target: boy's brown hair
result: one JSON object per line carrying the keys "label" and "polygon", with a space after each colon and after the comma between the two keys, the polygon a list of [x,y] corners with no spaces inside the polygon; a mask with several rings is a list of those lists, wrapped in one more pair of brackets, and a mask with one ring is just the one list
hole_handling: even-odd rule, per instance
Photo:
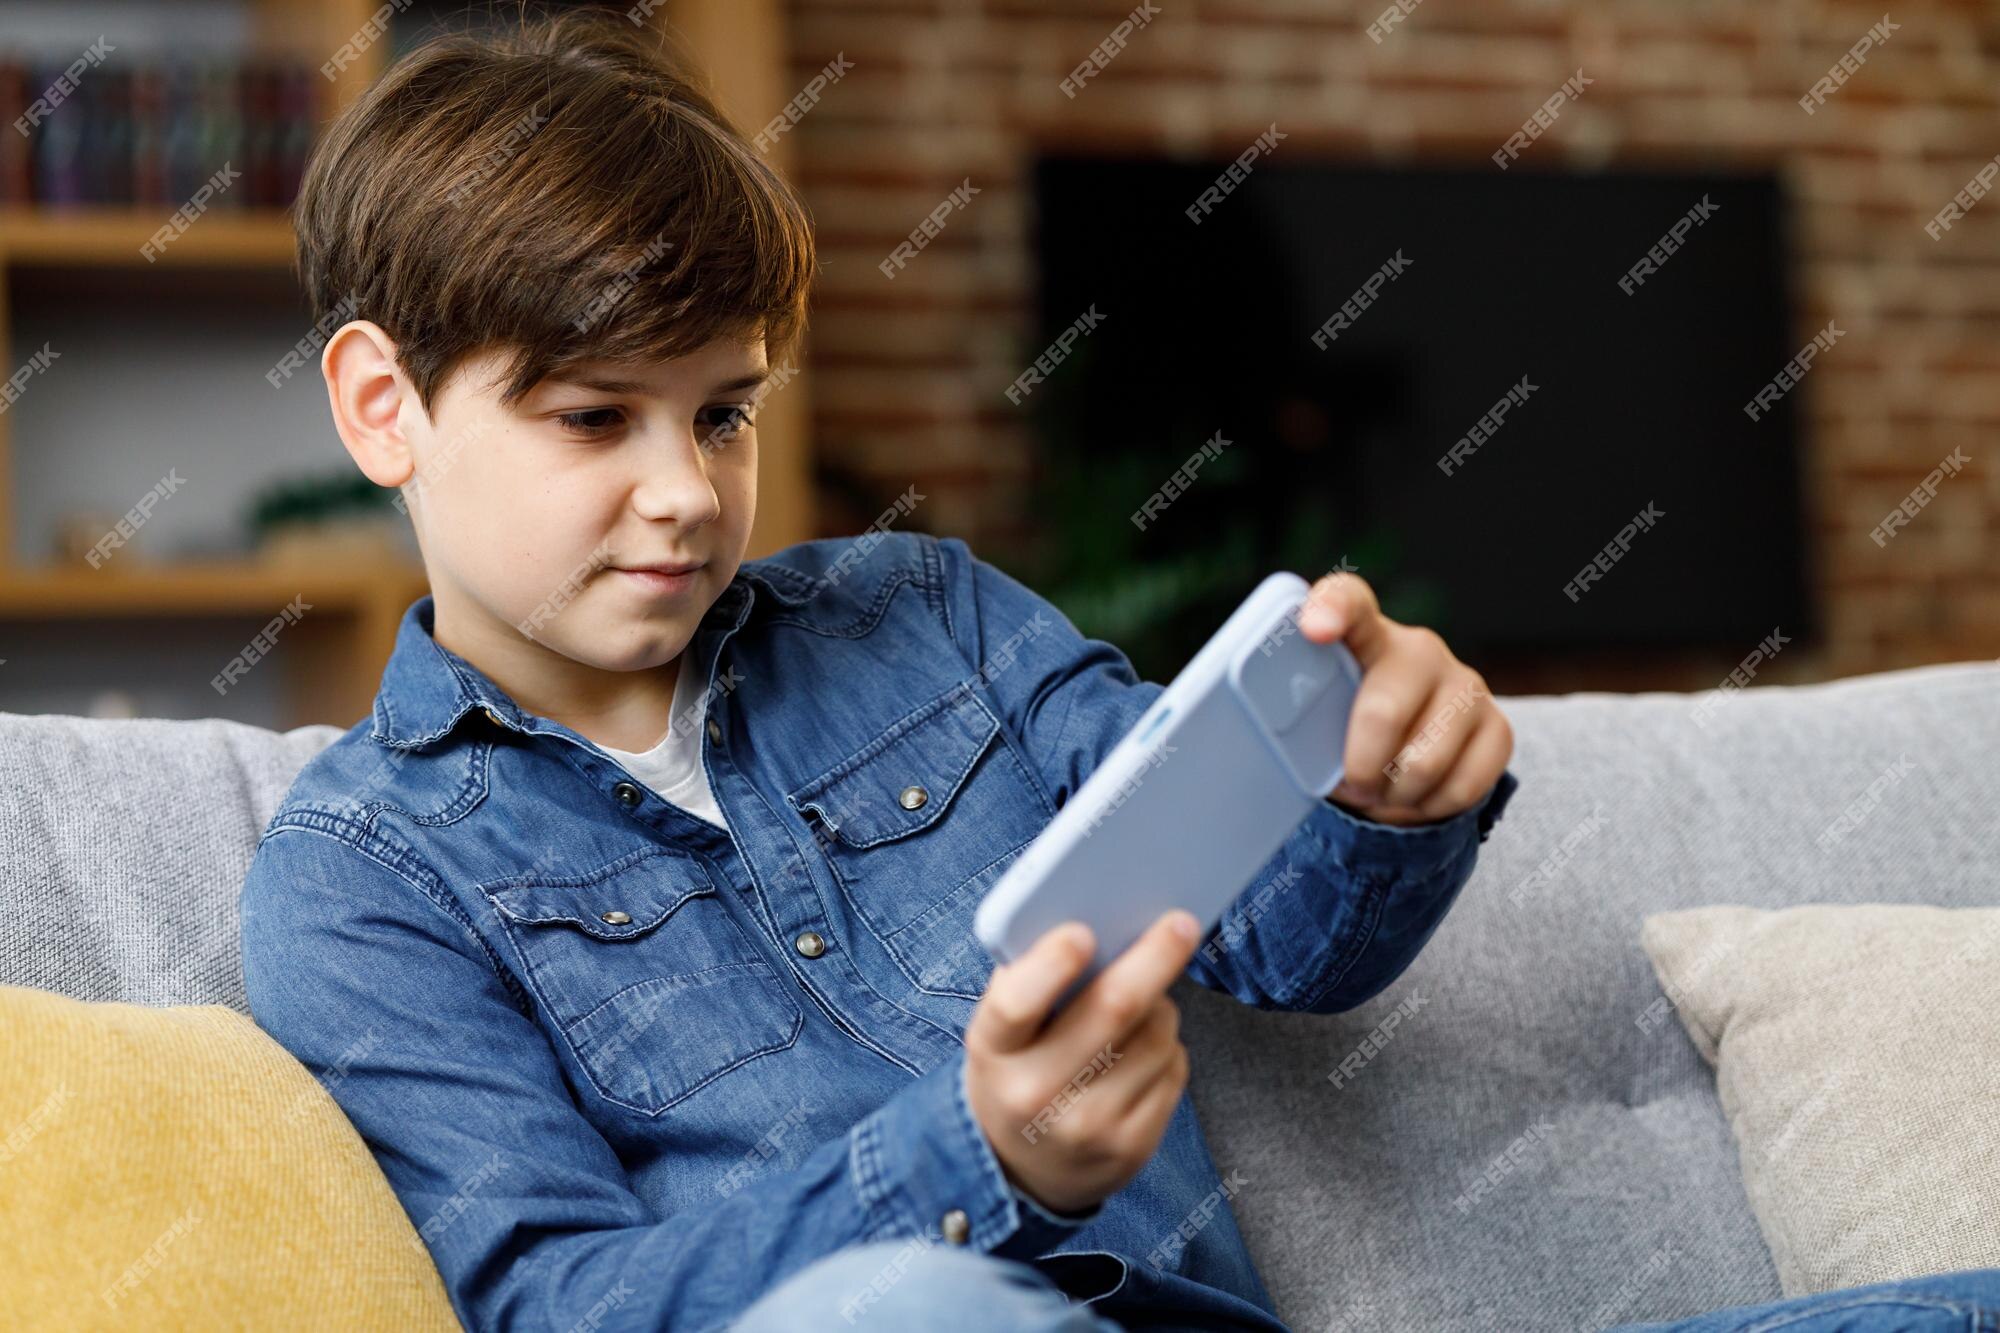
{"label": "boy's brown hair", "polygon": [[501,401],[513,405],[546,375],[592,360],[655,360],[687,355],[716,338],[765,339],[769,360],[776,365],[802,335],[816,258],[810,216],[796,193],[725,120],[708,93],[664,48],[662,36],[597,10],[521,19],[503,30],[436,37],[398,61],[332,124],[312,152],[294,210],[298,272],[318,326],[329,331],[349,319],[373,320],[389,334],[428,414],[441,385],[468,355],[508,348]]}

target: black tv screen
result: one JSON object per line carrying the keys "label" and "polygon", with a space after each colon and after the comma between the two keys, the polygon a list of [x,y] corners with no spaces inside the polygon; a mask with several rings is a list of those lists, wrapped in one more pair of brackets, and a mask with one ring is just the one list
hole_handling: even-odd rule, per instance
{"label": "black tv screen", "polygon": [[[1093,323],[1021,398],[1039,437],[1045,545],[1055,556],[1039,575],[1085,631],[1116,638],[1154,675],[1175,669],[1259,575],[1282,566],[1311,577],[1345,561],[1369,579],[1393,616],[1437,627],[1462,655],[1677,648],[1748,650],[1774,629],[1810,639],[1797,419],[1811,376],[1745,412],[1812,335],[1790,318],[1783,195],[1774,176],[1358,167],[1285,161],[1281,143],[1234,186],[1198,203],[1227,163],[1043,158],[1034,169],[1040,332],[1027,360],[1080,322]],[[1503,402],[1498,426],[1472,433]],[[1194,458],[1184,485],[1167,478]]]}

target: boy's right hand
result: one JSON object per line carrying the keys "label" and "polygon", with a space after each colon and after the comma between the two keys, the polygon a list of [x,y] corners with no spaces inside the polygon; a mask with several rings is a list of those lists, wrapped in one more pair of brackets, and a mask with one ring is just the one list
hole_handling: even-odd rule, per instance
{"label": "boy's right hand", "polygon": [[965,1031],[967,1091],[973,1113],[1010,1178],[1031,1197],[1055,1212],[1085,1211],[1133,1179],[1155,1152],[1188,1078],[1188,1054],[1178,1038],[1179,1009],[1164,993],[1186,966],[1200,938],[1199,923],[1190,913],[1176,908],[1163,916],[1087,984],[1050,1023],[1048,1009],[1088,964],[1096,947],[1089,927],[1070,921],[1046,933],[1019,959],[995,969]]}

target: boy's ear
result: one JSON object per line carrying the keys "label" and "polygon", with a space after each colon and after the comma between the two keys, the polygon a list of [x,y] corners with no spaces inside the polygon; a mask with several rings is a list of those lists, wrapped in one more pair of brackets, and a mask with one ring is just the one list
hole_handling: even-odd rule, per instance
{"label": "boy's ear", "polygon": [[355,463],[370,480],[384,487],[400,487],[415,474],[414,455],[400,420],[404,405],[416,406],[410,388],[398,369],[394,343],[380,326],[368,321],[352,321],[340,328],[325,347],[321,361],[335,427]]}

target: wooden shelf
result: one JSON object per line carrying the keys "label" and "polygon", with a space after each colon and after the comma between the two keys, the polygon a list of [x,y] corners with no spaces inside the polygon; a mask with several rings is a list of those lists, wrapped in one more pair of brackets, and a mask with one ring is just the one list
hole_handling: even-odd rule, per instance
{"label": "wooden shelf", "polygon": [[[232,616],[268,621],[299,596],[311,609],[275,637],[269,669],[286,673],[286,724],[350,724],[367,716],[404,610],[429,588],[420,565],[358,559],[305,567],[251,559],[147,564],[135,551],[120,552],[103,568],[13,563],[19,504],[13,454],[36,446],[14,435],[15,415],[0,410],[0,625],[38,620],[128,627],[142,620]],[[0,378],[10,373],[34,350],[11,347],[17,294],[87,310],[113,324],[139,291],[154,303],[178,300],[194,285],[205,294],[278,291],[287,285],[297,246],[288,210],[211,208],[149,260],[141,250],[174,215],[171,206],[42,208],[0,206]],[[729,117],[746,133],[755,132],[794,90],[786,52],[787,28],[782,0],[670,0],[648,22],[673,28],[699,58]],[[380,0],[247,0],[254,20],[249,49],[323,59],[351,44],[361,51],[325,89],[325,117],[354,102],[381,72],[394,44],[379,28]],[[764,454],[750,555],[761,555],[812,535],[808,397],[798,378],[763,409],[759,423],[786,446]],[[785,170],[795,149],[784,138],[772,157]],[[227,280],[205,281],[203,269],[232,270]],[[182,276],[139,283],[159,271]],[[93,391],[115,394],[119,386],[101,383]],[[88,374],[81,361],[65,374]]]}
{"label": "wooden shelf", "polygon": [[115,560],[100,570],[54,565],[0,568],[0,621],[63,620],[101,623],[135,619],[241,615],[263,621],[278,617],[296,597],[304,602],[300,614],[273,635],[269,650],[285,682],[285,727],[326,723],[345,727],[368,715],[405,610],[429,589],[422,566],[398,561],[356,561],[331,568],[253,561],[146,563]]}
{"label": "wooden shelf", "polygon": [[148,268],[158,265],[289,268],[296,248],[290,216],[283,210],[266,209],[235,211],[216,209],[204,214],[149,261],[142,252],[144,245],[171,219],[173,208],[113,207],[44,208],[16,207],[0,209],[0,264]]}
{"label": "wooden shelf", "polygon": [[52,565],[0,568],[0,619],[101,618],[274,613],[300,595],[316,611],[356,612],[375,609],[386,600],[403,608],[428,588],[423,567],[406,563],[361,564],[332,569],[254,562],[174,562],[149,565],[115,558],[100,569]]}
{"label": "wooden shelf", "polygon": [[[237,616],[266,621],[301,595],[311,609],[277,636],[269,669],[283,672],[288,687],[284,724],[351,723],[367,714],[402,611],[427,589],[421,567],[377,561],[304,568],[253,559],[147,564],[134,552],[120,552],[103,568],[15,563],[16,479],[12,453],[34,445],[14,438],[13,414],[0,414],[0,622],[53,621],[110,626],[154,618]],[[0,376],[10,373],[27,353],[12,348],[15,288],[47,284],[49,274],[63,274],[65,306],[93,310],[110,322],[141,286],[154,301],[177,299],[172,282],[137,283],[138,277],[230,269],[230,292],[288,290],[296,244],[288,210],[227,208],[224,201],[198,217],[149,261],[142,249],[174,216],[175,206],[0,206]],[[371,28],[379,0],[247,0],[252,22],[246,52],[319,61]],[[382,70],[389,42],[373,41],[323,89],[320,124],[358,97]]]}

